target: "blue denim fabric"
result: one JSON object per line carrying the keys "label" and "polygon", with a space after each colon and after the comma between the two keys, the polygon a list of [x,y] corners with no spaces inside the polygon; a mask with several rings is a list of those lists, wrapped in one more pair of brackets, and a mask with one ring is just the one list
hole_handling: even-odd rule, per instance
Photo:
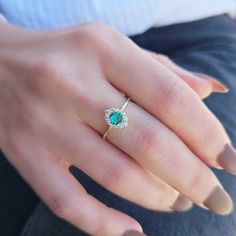
{"label": "blue denim fabric", "polygon": [[[136,36],[132,38],[136,43],[143,47],[153,51],[166,54],[183,67],[193,71],[205,73],[216,77],[229,87],[231,91],[225,95],[215,94],[205,100],[206,104],[216,115],[220,119],[230,136],[235,146],[236,144],[236,38],[236,22],[224,14],[220,16],[214,17],[194,22],[182,24],[159,28],[153,28],[141,35]],[[196,207],[185,213],[163,213],[152,211],[145,209],[118,197],[101,187],[80,171],[72,166],[71,171],[87,190],[91,194],[109,206],[123,211],[137,219],[142,225],[146,233],[150,236],[236,236],[236,211],[227,217],[218,216],[212,213]],[[40,203],[30,218],[21,236],[82,236],[87,234],[85,234],[59,219],[50,212],[46,206]],[[217,175],[231,195],[236,203],[236,177],[220,171],[214,171]],[[142,186],[139,187],[141,192]]]}

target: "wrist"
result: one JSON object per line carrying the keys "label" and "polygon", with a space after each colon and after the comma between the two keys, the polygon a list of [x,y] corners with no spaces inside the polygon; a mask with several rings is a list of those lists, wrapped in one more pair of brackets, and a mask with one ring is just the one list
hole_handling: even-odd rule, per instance
{"label": "wrist", "polygon": [[0,21],[0,52],[1,50],[0,57],[0,82],[5,81],[3,80],[11,78],[11,74],[12,72],[13,74],[17,67],[21,62],[22,58],[22,53],[20,52],[25,52],[29,45],[28,41],[26,40],[32,38],[33,32],[31,30],[15,26],[6,22]]}
{"label": "wrist", "polygon": [[32,33],[36,33],[37,32],[30,29],[25,28],[16,26],[9,23],[8,22],[0,21],[0,48],[1,52],[5,51],[3,50],[14,49],[14,46],[17,45],[17,41],[18,42],[22,39],[27,37],[27,35],[32,35]]}
{"label": "wrist", "polygon": [[5,35],[5,33],[13,33],[17,31],[18,32],[20,32],[24,30],[25,29],[11,24],[5,21],[1,20],[0,21],[0,31],[4,33],[2,34],[1,35],[0,39],[4,37]]}

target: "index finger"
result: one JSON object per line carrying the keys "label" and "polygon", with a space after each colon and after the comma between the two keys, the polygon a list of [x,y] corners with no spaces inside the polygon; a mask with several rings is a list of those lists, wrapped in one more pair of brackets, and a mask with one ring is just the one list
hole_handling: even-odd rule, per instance
{"label": "index finger", "polygon": [[53,155],[52,152],[47,150],[31,139],[33,137],[17,137],[21,139],[14,142],[14,149],[11,145],[5,152],[19,172],[28,182],[56,215],[72,224],[76,227],[92,235],[101,235],[105,236],[116,235],[120,235],[126,231],[132,229],[142,232],[142,229],[140,225],[136,220],[125,214],[105,205],[88,193],[86,191],[83,187],[70,173],[65,167],[63,161]]}
{"label": "index finger", "polygon": [[191,150],[202,160],[208,165],[225,170],[232,173],[236,173],[236,154],[230,143],[230,141],[222,125],[214,115],[205,105],[197,95],[193,92],[191,88],[174,73],[169,70],[160,63],[147,55],[145,52],[129,40],[124,37],[119,37],[119,49],[114,52],[112,56],[107,54],[110,63],[104,63],[103,68],[109,81],[117,88],[128,95],[139,105],[153,115],[178,135]]}

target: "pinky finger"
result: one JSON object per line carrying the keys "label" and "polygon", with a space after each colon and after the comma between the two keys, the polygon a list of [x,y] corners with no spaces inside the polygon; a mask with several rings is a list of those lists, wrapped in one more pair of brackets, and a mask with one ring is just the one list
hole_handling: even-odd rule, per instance
{"label": "pinky finger", "polygon": [[60,160],[45,150],[27,140],[25,143],[18,143],[16,147],[14,147],[14,153],[9,149],[4,151],[13,164],[22,175],[57,216],[69,222],[80,229],[91,235],[98,236],[121,236],[125,231],[133,229],[142,232],[142,228],[137,221],[127,215],[116,210],[108,207],[87,193],[85,190],[69,172],[64,162]]}
{"label": "pinky finger", "polygon": [[212,77],[201,73],[193,73],[182,68],[176,64],[170,59],[166,56],[162,54],[157,54],[153,52],[147,51],[148,54],[160,63],[165,66],[170,70],[173,72],[189,85],[198,95],[201,99],[203,99],[207,97],[213,93],[227,93],[229,89],[219,81]]}

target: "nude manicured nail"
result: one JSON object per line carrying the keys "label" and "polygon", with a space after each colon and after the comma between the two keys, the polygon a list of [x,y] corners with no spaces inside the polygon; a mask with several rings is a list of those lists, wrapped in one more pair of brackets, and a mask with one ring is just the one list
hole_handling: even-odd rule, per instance
{"label": "nude manicured nail", "polygon": [[126,232],[121,236],[148,236],[146,234],[138,232],[139,231],[132,230],[130,230]]}
{"label": "nude manicured nail", "polygon": [[223,83],[216,79],[212,77],[205,74],[199,73],[193,73],[197,76],[203,79],[205,79],[211,84],[213,92],[223,93],[227,93],[229,90],[230,89],[226,87]]}
{"label": "nude manicured nail", "polygon": [[219,81],[215,79],[211,78],[206,79],[211,83],[213,91],[213,92],[226,93],[230,90],[229,89]]}
{"label": "nude manicured nail", "polygon": [[233,203],[231,198],[228,193],[221,188],[222,187],[217,186],[217,187],[213,189],[213,190],[207,198],[203,203],[203,205],[213,212],[220,215],[226,215],[230,213],[233,209]]}
{"label": "nude manicured nail", "polygon": [[218,155],[217,160],[220,166],[226,171],[232,174],[235,174],[236,176],[236,152],[234,148],[229,144],[226,144],[224,147],[223,151]]}
{"label": "nude manicured nail", "polygon": [[179,196],[176,200],[171,208],[172,209],[176,211],[186,211],[190,209],[193,205],[191,201],[188,199],[181,195],[179,195]]}

